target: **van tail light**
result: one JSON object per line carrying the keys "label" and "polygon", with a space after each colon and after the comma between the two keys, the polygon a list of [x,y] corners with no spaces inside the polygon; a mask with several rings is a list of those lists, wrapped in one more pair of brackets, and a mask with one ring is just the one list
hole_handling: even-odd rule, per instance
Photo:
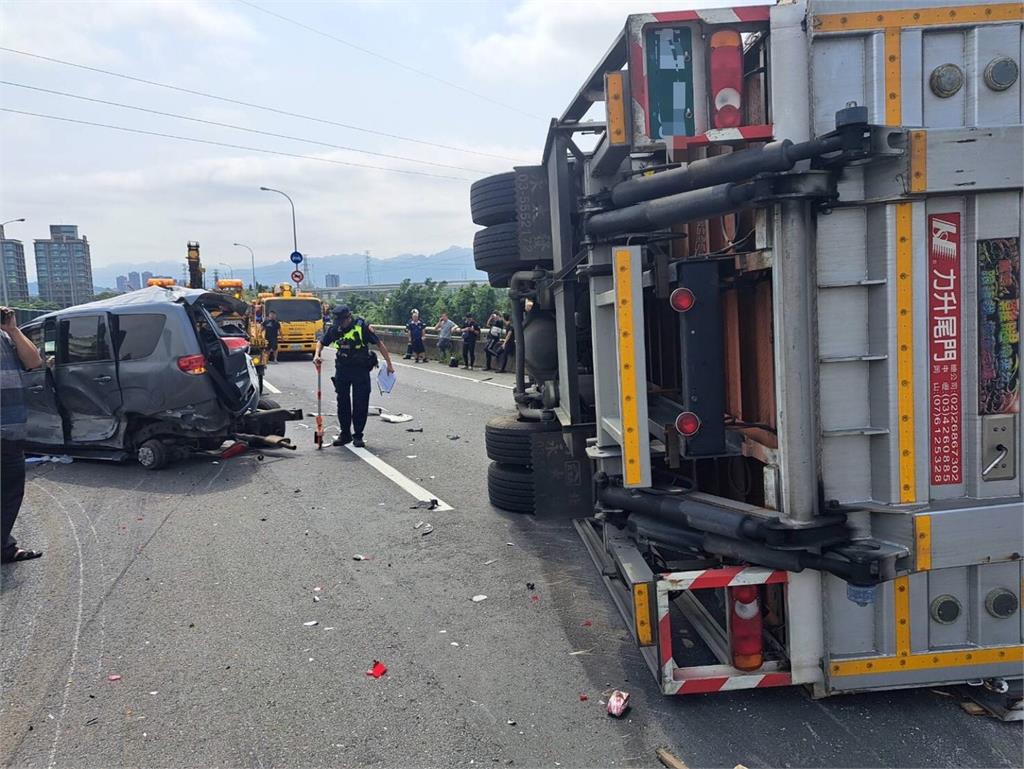
{"label": "van tail light", "polygon": [[763,626],[758,588],[755,584],[728,588],[730,619],[730,648],[733,664],[738,670],[751,671],[761,668],[764,661],[763,634]]}
{"label": "van tail light", "polygon": [[179,357],[177,361],[178,368],[183,372],[188,374],[197,375],[205,374],[207,370],[207,362],[205,356],[200,354]]}
{"label": "van tail light", "polygon": [[709,79],[712,113],[712,124],[715,129],[739,127],[742,123],[743,60],[742,42],[740,34],[733,30],[725,30],[714,33],[710,40],[710,56]]}
{"label": "van tail light", "polygon": [[229,354],[241,351],[248,351],[249,343],[244,337],[223,337],[222,340]]}
{"label": "van tail light", "polygon": [[670,306],[677,312],[687,312],[693,307],[696,302],[696,298],[692,290],[683,286],[672,291],[669,298]]}
{"label": "van tail light", "polygon": [[675,428],[683,437],[688,438],[696,434],[701,429],[701,421],[697,414],[691,411],[686,411],[681,413],[676,417],[675,424]]}

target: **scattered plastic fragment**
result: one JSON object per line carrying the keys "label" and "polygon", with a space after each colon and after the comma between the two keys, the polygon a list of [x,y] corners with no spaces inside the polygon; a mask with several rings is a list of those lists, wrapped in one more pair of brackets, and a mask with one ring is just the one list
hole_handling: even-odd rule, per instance
{"label": "scattered plastic fragment", "polygon": [[439,634],[446,634],[447,632],[447,630],[443,629],[438,631]]}
{"label": "scattered plastic fragment", "polygon": [[412,421],[413,417],[410,415],[402,413],[392,414],[383,414],[379,415],[382,420],[391,423],[402,423]]}
{"label": "scattered plastic fragment", "polygon": [[588,649],[586,650],[580,650],[574,651],[569,653],[569,656],[577,656],[586,655],[592,653],[593,649]]}
{"label": "scattered plastic fragment", "polygon": [[434,530],[433,526],[427,522],[420,532],[421,536],[426,536],[432,533]]}
{"label": "scattered plastic fragment", "polygon": [[313,603],[320,602],[320,600],[321,600],[319,596],[315,595],[313,597]]}
{"label": "scattered plastic fragment", "polygon": [[450,642],[450,645],[454,647],[458,647],[461,645],[457,642]]}
{"label": "scattered plastic fragment", "polygon": [[496,562],[497,559],[491,559],[489,560],[484,562],[484,564],[485,566],[490,565]]}
{"label": "scattered plastic fragment", "polygon": [[331,626],[323,628],[326,631],[332,631],[336,628],[335,627]]}
{"label": "scattered plastic fragment", "polygon": [[318,621],[314,620],[313,621],[309,621],[304,623],[304,626],[309,627],[315,626],[319,624]]}
{"label": "scattered plastic fragment", "polygon": [[429,500],[419,500],[409,508],[412,509],[423,509],[434,510],[440,505],[436,497]]}
{"label": "scattered plastic fragment", "polygon": [[584,627],[591,627],[593,623],[592,620],[587,619],[589,620],[585,620],[580,624]]}
{"label": "scattered plastic fragment", "polygon": [[371,668],[366,671],[366,675],[377,679],[384,675],[387,671],[386,666],[378,660],[374,660]]}
{"label": "scattered plastic fragment", "polygon": [[320,592],[322,591],[322,587],[320,586],[315,586],[313,589],[314,592]]}
{"label": "scattered plastic fragment", "polygon": [[584,693],[579,694],[579,699],[581,702],[585,702],[589,700],[589,696]]}
{"label": "scattered plastic fragment", "polygon": [[297,423],[298,426],[308,430],[311,429],[309,426],[304,423],[300,422]]}
{"label": "scattered plastic fragment", "polygon": [[446,436],[449,440],[456,440],[460,439],[460,435],[456,434],[450,434]]}
{"label": "scattered plastic fragment", "polygon": [[407,458],[409,459],[413,459],[417,458],[417,455],[407,455],[406,459]]}
{"label": "scattered plastic fragment", "polygon": [[422,427],[418,428],[406,428],[406,432],[415,433],[423,433],[423,430],[424,431]]}
{"label": "scattered plastic fragment", "polygon": [[531,582],[527,582],[526,585],[527,589],[532,591],[535,590],[535,583]]}
{"label": "scattered plastic fragment", "polygon": [[118,674],[110,674],[107,678],[108,681],[113,682],[120,681],[122,678],[122,676]]}
{"label": "scattered plastic fragment", "polygon": [[511,542],[505,542],[506,546],[512,547],[515,545]]}
{"label": "scattered plastic fragment", "polygon": [[630,696],[628,692],[624,692],[620,690],[614,690],[608,699],[607,712],[614,717],[621,717],[625,711],[629,708],[629,702]]}
{"label": "scattered plastic fragment", "polygon": [[516,721],[513,719],[507,719],[507,725],[513,726],[516,725]]}
{"label": "scattered plastic fragment", "polygon": [[55,463],[62,464],[69,464],[74,461],[69,455],[47,455],[49,454],[32,457],[27,457],[24,463],[28,464]]}
{"label": "scattered plastic fragment", "polygon": [[424,526],[425,522],[421,520],[422,521],[419,521],[413,526],[414,530],[417,530]]}
{"label": "scattered plastic fragment", "polygon": [[540,601],[540,596],[536,594],[532,594],[530,597],[531,602],[535,603]]}
{"label": "scattered plastic fragment", "polygon": [[220,453],[220,459],[224,460],[232,458],[241,454],[248,450],[248,444],[242,441],[237,441]]}
{"label": "scattered plastic fragment", "polygon": [[480,594],[478,595],[473,596],[471,600],[478,603],[483,601],[487,599],[487,595]]}
{"label": "scattered plastic fragment", "polygon": [[261,462],[264,461],[265,458],[263,454],[257,454],[256,460]]}
{"label": "scattered plastic fragment", "polygon": [[148,692],[151,695],[157,695],[159,692],[156,690]]}
{"label": "scattered plastic fragment", "polygon": [[361,554],[354,554],[351,558],[355,561],[364,561],[369,560],[367,557]]}

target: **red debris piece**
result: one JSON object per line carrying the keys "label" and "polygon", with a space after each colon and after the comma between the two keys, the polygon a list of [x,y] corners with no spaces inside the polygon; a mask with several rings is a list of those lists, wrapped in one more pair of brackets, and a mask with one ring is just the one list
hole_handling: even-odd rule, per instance
{"label": "red debris piece", "polygon": [[379,661],[374,660],[370,669],[366,671],[366,675],[375,678],[379,678],[387,672],[387,669],[385,665]]}
{"label": "red debris piece", "polygon": [[248,444],[241,441],[237,441],[219,454],[221,459],[229,459],[239,455],[248,450]]}
{"label": "red debris piece", "polygon": [[540,596],[535,594],[531,594],[530,598],[532,602],[539,602],[540,600]]}
{"label": "red debris piece", "polygon": [[579,700],[582,702],[585,702],[589,700],[589,696],[586,694],[582,694],[582,692],[579,696]]}
{"label": "red debris piece", "polygon": [[593,621],[588,619],[582,622],[582,626],[585,627],[591,627],[593,623],[591,622]]}
{"label": "red debris piece", "polygon": [[108,675],[107,680],[111,682],[115,682],[121,680],[122,676],[118,674],[110,674],[112,675]]}
{"label": "red debris piece", "polygon": [[614,717],[621,717],[625,711],[629,708],[629,700],[630,696],[628,692],[624,692],[620,690],[614,690],[609,699],[607,705],[607,712]]}

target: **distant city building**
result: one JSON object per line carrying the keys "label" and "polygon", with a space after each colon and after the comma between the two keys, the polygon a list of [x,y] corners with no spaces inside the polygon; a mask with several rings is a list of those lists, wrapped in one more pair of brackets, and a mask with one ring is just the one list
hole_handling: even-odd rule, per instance
{"label": "distant city building", "polygon": [[116,278],[116,288],[118,292],[123,293],[130,291],[128,284],[128,278],[123,275],[118,275]]}
{"label": "distant city building", "polygon": [[40,299],[66,307],[90,301],[94,294],[90,249],[87,238],[79,235],[77,225],[50,225],[50,239],[35,239],[34,244],[37,276]]}
{"label": "distant city building", "polygon": [[146,287],[150,279],[154,277],[153,273],[147,271],[141,272],[141,280],[140,287]]}
{"label": "distant city building", "polygon": [[4,305],[13,305],[19,302],[27,301],[29,297],[23,243],[19,240],[7,240],[2,225],[0,225],[0,297]]}
{"label": "distant city building", "polygon": [[336,288],[340,287],[340,276],[337,274],[331,274],[329,273],[325,275],[325,288]]}
{"label": "distant city building", "polygon": [[130,287],[130,290],[137,290],[143,286],[140,275],[137,271],[132,271],[128,273],[128,283]]}

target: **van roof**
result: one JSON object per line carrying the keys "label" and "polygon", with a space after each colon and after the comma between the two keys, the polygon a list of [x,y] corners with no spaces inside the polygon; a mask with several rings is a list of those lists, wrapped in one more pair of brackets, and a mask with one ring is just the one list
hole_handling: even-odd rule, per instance
{"label": "van roof", "polygon": [[59,316],[86,314],[94,312],[107,312],[123,308],[157,307],[175,304],[194,304],[200,300],[207,306],[220,306],[236,312],[243,313],[247,310],[245,303],[235,299],[230,295],[202,289],[194,289],[176,286],[151,286],[105,299],[98,300],[52,312],[32,320],[37,320]]}

